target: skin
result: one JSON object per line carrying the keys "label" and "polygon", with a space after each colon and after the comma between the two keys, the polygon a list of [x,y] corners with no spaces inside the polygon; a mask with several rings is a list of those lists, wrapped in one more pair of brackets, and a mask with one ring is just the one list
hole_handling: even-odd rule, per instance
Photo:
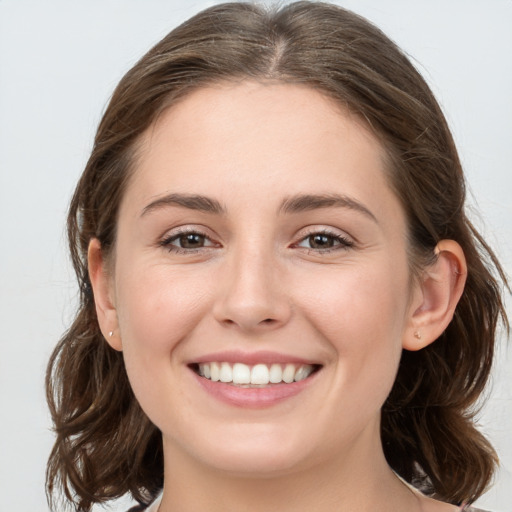
{"label": "skin", "polygon": [[[457,508],[425,498],[410,489],[395,476],[384,459],[379,432],[380,409],[393,384],[402,349],[417,350],[434,341],[448,324],[464,285],[465,265],[461,249],[454,241],[444,241],[437,247],[438,261],[413,280],[407,258],[406,220],[403,209],[386,181],[384,150],[377,139],[363,124],[312,89],[288,84],[246,82],[214,86],[194,92],[162,115],[141,140],[137,165],[120,208],[114,261],[104,261],[98,240],[90,242],[89,265],[100,325],[111,346],[123,351],[130,382],[143,409],[163,433],[166,483],[160,511],[306,511],[451,511]],[[189,365],[205,355],[227,350],[250,354],[260,351],[277,352],[322,366],[299,394],[272,405],[258,409],[229,405],[203,390]],[[220,205],[222,212],[205,211],[170,201],[168,194],[201,195]],[[345,202],[299,210],[291,206],[290,197],[340,195]],[[183,233],[197,233],[194,245],[184,247]],[[324,246],[317,246],[315,234],[323,235]]]}

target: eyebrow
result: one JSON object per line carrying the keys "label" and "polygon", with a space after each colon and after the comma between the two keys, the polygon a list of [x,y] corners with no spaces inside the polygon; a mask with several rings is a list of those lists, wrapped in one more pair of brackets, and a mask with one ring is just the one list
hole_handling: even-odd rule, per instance
{"label": "eyebrow", "polygon": [[143,208],[141,215],[141,217],[153,211],[170,206],[177,206],[206,213],[221,214],[225,213],[225,210],[219,202],[214,199],[201,195],[172,193],[156,199]]}
{"label": "eyebrow", "polygon": [[[310,194],[292,196],[284,200],[279,209],[283,213],[297,213],[319,209],[333,207],[338,207],[351,209],[362,213],[377,223],[378,222],[374,214],[360,202],[354,199],[344,195],[332,194],[322,194],[318,195]],[[172,193],[156,199],[143,208],[141,217],[153,211],[169,206],[178,206],[207,213],[218,214],[222,214],[226,213],[225,208],[215,199],[200,195]]]}
{"label": "eyebrow", "polygon": [[377,219],[373,213],[361,203],[353,198],[344,195],[332,194],[308,195],[298,195],[290,197],[284,200],[279,211],[286,213],[296,213],[318,209],[333,207],[347,208],[361,213],[368,217],[375,222],[378,223]]}

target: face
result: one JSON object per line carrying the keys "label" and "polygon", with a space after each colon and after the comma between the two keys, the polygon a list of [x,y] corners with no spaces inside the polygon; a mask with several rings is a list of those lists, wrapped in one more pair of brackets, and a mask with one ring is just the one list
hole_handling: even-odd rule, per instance
{"label": "face", "polygon": [[377,139],[357,120],[312,89],[286,84],[245,83],[233,85],[220,85],[197,91],[167,111],[143,138],[136,168],[121,205],[110,295],[117,324],[113,344],[123,350],[128,375],[140,405],[163,433],[165,451],[199,464],[235,472],[268,473],[289,471],[362,453],[379,445],[379,411],[394,381],[405,335],[411,324],[411,282],[406,251],[406,221],[400,205],[386,181],[383,150]]}

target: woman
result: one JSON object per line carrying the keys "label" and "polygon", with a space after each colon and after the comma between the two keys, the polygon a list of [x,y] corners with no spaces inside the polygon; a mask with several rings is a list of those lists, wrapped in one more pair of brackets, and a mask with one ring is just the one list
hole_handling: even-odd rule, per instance
{"label": "woman", "polygon": [[48,465],[49,495],[60,485],[79,511],[129,492],[142,505],[161,512],[197,510],[315,510],[464,511],[488,487],[497,459],[491,446],[472,424],[471,408],[484,388],[490,371],[497,321],[507,322],[496,275],[505,281],[498,260],[464,215],[464,179],[453,141],[443,116],[428,87],[399,49],[371,24],[350,12],[327,4],[300,2],[268,12],[249,3],[225,4],[204,11],[173,31],[135,65],[120,82],[98,129],[94,149],[73,197],[68,222],[71,252],[81,288],[81,304],[74,323],[55,350],[48,369],[48,397],[58,437]]}

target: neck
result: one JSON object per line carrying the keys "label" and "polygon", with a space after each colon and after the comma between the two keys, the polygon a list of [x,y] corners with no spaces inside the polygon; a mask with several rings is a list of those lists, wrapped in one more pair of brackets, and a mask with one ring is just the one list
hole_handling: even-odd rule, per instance
{"label": "neck", "polygon": [[202,509],[211,512],[311,512],[331,512],[336,509],[345,512],[394,512],[403,510],[409,512],[418,510],[418,498],[394,474],[386,463],[379,440],[378,447],[366,445],[366,449],[356,446],[344,451],[341,457],[320,461],[316,464],[296,470],[276,472],[266,475],[244,475],[228,473],[200,463],[164,441],[165,465],[165,486],[160,512],[195,512]]}

